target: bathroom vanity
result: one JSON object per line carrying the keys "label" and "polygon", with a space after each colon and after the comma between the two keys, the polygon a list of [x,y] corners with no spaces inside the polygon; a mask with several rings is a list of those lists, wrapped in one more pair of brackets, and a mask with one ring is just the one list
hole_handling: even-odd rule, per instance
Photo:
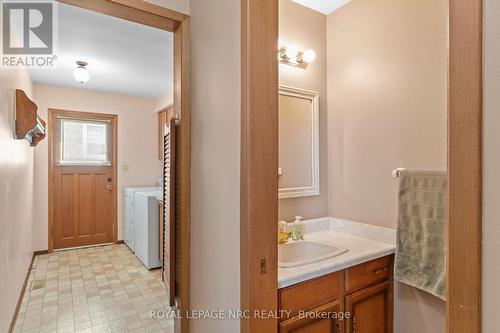
{"label": "bathroom vanity", "polygon": [[393,255],[388,256],[320,277],[287,287],[279,289],[279,310],[290,311],[290,317],[279,322],[279,333],[291,332],[346,333],[392,333],[393,297],[393,283],[392,279]]}
{"label": "bathroom vanity", "polygon": [[305,222],[304,226],[307,230],[305,236],[306,241],[330,244],[336,247],[347,247],[348,251],[324,260],[316,261],[291,267],[282,263],[279,272],[278,306],[283,316],[279,322],[279,332],[310,333],[393,333],[393,267],[395,244],[395,234],[392,229],[381,228],[347,221],[326,218]]}

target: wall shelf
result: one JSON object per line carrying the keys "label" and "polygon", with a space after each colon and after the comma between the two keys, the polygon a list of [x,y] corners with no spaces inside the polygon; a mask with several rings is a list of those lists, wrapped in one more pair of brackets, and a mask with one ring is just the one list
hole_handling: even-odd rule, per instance
{"label": "wall shelf", "polygon": [[23,90],[16,89],[15,97],[16,117],[16,129],[15,133],[16,139],[25,139],[30,142],[30,146],[35,146],[46,137],[46,122],[38,116],[37,112],[38,108],[36,104],[28,98]]}

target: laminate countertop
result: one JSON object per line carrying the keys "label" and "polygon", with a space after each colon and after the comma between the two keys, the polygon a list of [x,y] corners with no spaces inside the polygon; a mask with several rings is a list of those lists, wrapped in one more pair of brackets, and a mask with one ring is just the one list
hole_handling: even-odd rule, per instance
{"label": "laminate countertop", "polygon": [[279,288],[283,288],[289,286],[344,269],[375,259],[395,253],[396,245],[396,230],[392,229],[338,219],[332,218],[322,218],[304,222],[304,239],[348,248],[348,251],[338,256],[309,264],[293,267],[278,267],[278,280]]}

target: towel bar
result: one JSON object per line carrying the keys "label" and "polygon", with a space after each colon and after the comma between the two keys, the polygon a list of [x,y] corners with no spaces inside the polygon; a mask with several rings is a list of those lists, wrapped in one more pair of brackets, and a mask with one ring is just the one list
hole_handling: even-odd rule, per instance
{"label": "towel bar", "polygon": [[392,176],[395,178],[398,178],[400,175],[400,171],[407,170],[404,168],[396,168],[398,169],[394,169],[392,172]]}

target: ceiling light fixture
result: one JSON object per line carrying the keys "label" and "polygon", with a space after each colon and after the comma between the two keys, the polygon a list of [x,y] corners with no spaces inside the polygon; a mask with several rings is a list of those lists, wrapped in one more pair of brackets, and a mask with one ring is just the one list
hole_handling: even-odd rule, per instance
{"label": "ceiling light fixture", "polygon": [[89,63],[82,61],[76,61],[76,63],[78,67],[74,70],[73,75],[76,80],[82,84],[84,84],[88,82],[90,78],[90,75],[86,67]]}
{"label": "ceiling light fixture", "polygon": [[306,69],[310,63],[312,63],[316,58],[316,54],[314,50],[310,49],[304,51],[300,51],[295,45],[291,45],[287,46],[280,46],[278,53],[278,58],[280,63],[304,69]]}

